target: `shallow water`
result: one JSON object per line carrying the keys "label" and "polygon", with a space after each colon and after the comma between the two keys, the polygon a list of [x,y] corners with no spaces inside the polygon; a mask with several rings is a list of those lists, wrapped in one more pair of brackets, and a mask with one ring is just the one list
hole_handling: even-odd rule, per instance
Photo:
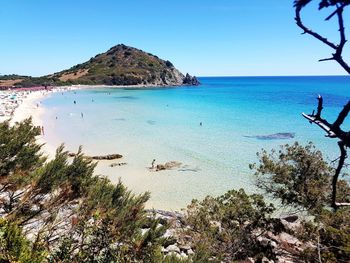
{"label": "shallow water", "polygon": [[[342,107],[350,98],[350,77],[222,77],[218,78],[200,78],[202,85],[198,87],[188,87],[141,89],[119,89],[105,88],[78,90],[55,94],[41,102],[45,108],[44,119],[46,136],[52,146],[58,146],[61,142],[65,142],[67,149],[74,151],[82,144],[85,153],[93,155],[112,153],[121,153],[124,157],[119,162],[127,162],[126,166],[109,167],[112,161],[101,161],[97,168],[97,173],[106,175],[115,183],[120,178],[129,188],[138,193],[151,191],[151,199],[148,206],[163,209],[181,209],[194,198],[201,198],[207,195],[219,195],[230,189],[243,187],[249,192],[255,192],[252,174],[247,165],[256,161],[256,152],[262,148],[271,149],[285,143],[313,141],[331,160],[336,158],[338,153],[336,141],[324,137],[324,133],[315,125],[311,125],[301,117],[301,112],[311,113],[316,107],[318,93],[324,96],[324,117],[334,120]],[[147,168],[154,158],[158,164],[176,160],[184,164],[181,168],[170,171],[149,172]],[[271,140],[265,136],[278,133],[295,133],[295,138]],[[350,121],[344,124],[350,130]]]}

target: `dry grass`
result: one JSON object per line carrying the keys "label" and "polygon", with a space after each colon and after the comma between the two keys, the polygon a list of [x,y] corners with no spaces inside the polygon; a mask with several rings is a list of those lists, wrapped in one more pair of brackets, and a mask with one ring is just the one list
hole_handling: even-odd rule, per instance
{"label": "dry grass", "polygon": [[21,82],[24,79],[15,79],[13,80],[0,80],[0,86],[2,86],[7,87],[12,86],[16,84]]}
{"label": "dry grass", "polygon": [[86,75],[86,73],[87,75],[89,70],[87,69],[84,69],[80,70],[76,71],[78,72],[70,73],[66,73],[60,76],[59,80],[63,81],[74,80]]}

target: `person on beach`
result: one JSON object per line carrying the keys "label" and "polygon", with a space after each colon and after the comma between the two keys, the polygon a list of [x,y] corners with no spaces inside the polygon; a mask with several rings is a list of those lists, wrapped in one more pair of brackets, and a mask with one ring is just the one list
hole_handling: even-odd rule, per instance
{"label": "person on beach", "polygon": [[44,128],[44,126],[41,126],[41,129],[42,135],[45,135]]}
{"label": "person on beach", "polygon": [[154,169],[155,162],[156,160],[154,158],[151,164],[151,169]]}

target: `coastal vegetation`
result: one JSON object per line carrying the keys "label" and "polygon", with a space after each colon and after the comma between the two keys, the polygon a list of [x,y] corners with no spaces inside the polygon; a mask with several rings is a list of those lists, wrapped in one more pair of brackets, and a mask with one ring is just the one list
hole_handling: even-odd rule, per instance
{"label": "coastal vegetation", "polygon": [[[107,178],[94,175],[95,163],[89,158],[85,158],[81,150],[70,160],[69,155],[62,146],[57,149],[55,158],[48,160],[41,153],[41,145],[34,140],[41,130],[31,124],[32,120],[28,119],[12,126],[7,122],[0,123],[0,211],[1,215],[0,228],[0,262],[79,262],[83,261],[96,262],[229,262],[249,259],[257,262],[288,259],[312,262],[316,257],[325,262],[348,262],[350,258],[350,214],[346,206],[331,212],[330,207],[332,190],[330,180],[334,168],[324,160],[321,153],[311,144],[304,146],[297,144],[283,146],[279,151],[259,153],[259,163],[250,165],[255,172],[257,184],[265,193],[293,211],[304,211],[308,217],[298,217],[298,223],[288,223],[288,219],[281,219],[274,217],[275,207],[258,194],[249,195],[242,190],[231,190],[219,197],[206,197],[203,201],[193,200],[184,212],[180,220],[172,218],[166,220],[156,215],[156,211],[147,211],[144,206],[149,197],[149,193],[134,195],[120,182],[116,185],[111,184]],[[348,202],[350,187],[346,180],[338,180],[338,201]],[[192,253],[179,255],[177,246],[185,248]],[[170,236],[165,234],[171,227],[173,232]],[[178,225],[174,228],[174,219]]]}
{"label": "coastal vegetation", "polygon": [[[86,159],[80,150],[72,161],[68,161],[68,155],[63,146],[59,147],[53,160],[48,161],[41,155],[41,146],[35,142],[35,137],[40,134],[40,129],[32,126],[30,118],[11,127],[7,121],[0,124],[0,192],[1,204],[0,211],[1,215],[0,228],[0,262],[42,262],[43,260],[51,262],[66,262],[70,259],[77,263],[86,260],[93,262],[108,262],[113,261],[130,262],[141,261],[156,262],[160,255],[160,245],[168,240],[162,237],[166,227],[158,227],[159,223],[157,219],[146,214],[144,206],[149,197],[149,193],[135,196],[120,183],[116,185],[111,184],[108,179],[92,175],[96,164],[90,159]],[[141,232],[142,227],[149,229],[145,234]]]}
{"label": "coastal vegetation", "polygon": [[154,55],[135,48],[121,44],[111,48],[107,52],[97,55],[84,63],[76,65],[68,69],[53,74],[40,77],[30,77],[14,75],[10,75],[0,76],[0,86],[32,87],[33,86],[53,86],[76,85],[107,85],[111,86],[132,85],[155,86],[197,85],[200,84],[196,77],[193,77],[188,74],[184,75],[174,67],[173,63],[161,59]]}

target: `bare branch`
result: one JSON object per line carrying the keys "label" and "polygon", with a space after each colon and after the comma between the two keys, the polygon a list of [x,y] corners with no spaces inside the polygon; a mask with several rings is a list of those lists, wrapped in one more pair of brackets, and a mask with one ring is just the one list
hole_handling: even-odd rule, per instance
{"label": "bare branch", "polygon": [[325,20],[326,21],[330,20],[335,14],[337,14],[339,8],[343,8],[348,4],[345,3],[340,6],[337,6],[337,9],[328,16]]}
{"label": "bare branch", "polygon": [[296,9],[296,15],[295,17],[296,23],[304,32],[305,33],[310,35],[327,45],[336,50],[337,49],[337,45],[336,45],[328,40],[328,39],[313,31],[307,27],[303,24],[301,18],[301,14],[302,6],[297,6]]}
{"label": "bare branch", "polygon": [[310,123],[314,123],[320,127],[322,129],[327,132],[327,136],[333,138],[338,138],[342,141],[344,142],[346,147],[350,147],[350,133],[348,132],[344,132],[340,127],[350,111],[350,101],[345,105],[343,109],[339,114],[337,120],[332,124],[330,123],[326,120],[321,117],[321,113],[323,108],[323,100],[321,96],[319,95],[317,99],[318,99],[318,104],[317,111],[316,115],[312,114],[308,114],[302,113],[302,116],[307,119]]}
{"label": "bare branch", "polygon": [[317,61],[321,62],[333,60],[335,60],[335,58],[333,57],[330,58],[320,59]]}
{"label": "bare branch", "polygon": [[317,113],[315,117],[319,119],[321,118],[321,114],[323,109],[323,99],[321,95],[318,95],[318,99],[317,97],[318,102]]}
{"label": "bare branch", "polygon": [[295,10],[295,16],[296,24],[304,31],[303,34],[308,34],[335,50],[335,53],[332,54],[332,58],[320,59],[319,62],[334,60],[340,64],[345,71],[350,74],[350,66],[346,63],[342,57],[342,53],[347,40],[346,40],[344,24],[343,15],[344,7],[349,4],[346,3],[340,6],[337,6],[337,8],[331,15],[326,18],[327,21],[337,13],[339,27],[340,39],[339,45],[330,41],[326,38],[307,27],[303,23],[301,17],[301,11],[304,6],[302,5],[296,5]]}
{"label": "bare branch", "polygon": [[336,55],[340,55],[341,57],[342,52],[346,42],[345,33],[344,23],[343,18],[343,8],[339,8],[335,11],[337,11],[338,20],[340,36],[340,42],[338,46],[336,51]]}
{"label": "bare branch", "polygon": [[333,127],[336,128],[340,128],[340,127],[344,121],[348,114],[350,110],[350,100],[344,107],[342,111],[339,114],[337,120],[333,123]]}

